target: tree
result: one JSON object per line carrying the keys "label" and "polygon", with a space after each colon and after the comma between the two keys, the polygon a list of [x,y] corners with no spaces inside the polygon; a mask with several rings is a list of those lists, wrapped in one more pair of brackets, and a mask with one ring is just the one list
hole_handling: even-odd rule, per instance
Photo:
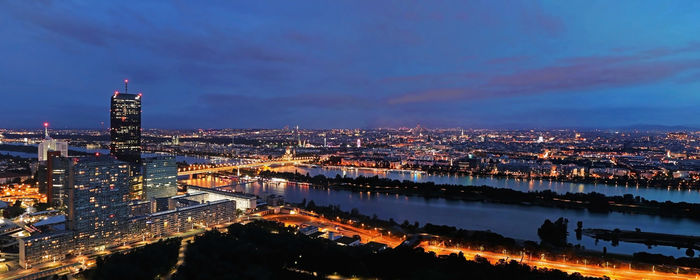
{"label": "tree", "polygon": [[13,205],[9,207],[3,212],[3,216],[6,218],[13,218],[18,216],[24,213],[25,212],[25,208],[21,206],[21,201],[17,200],[16,200]]}
{"label": "tree", "polygon": [[312,210],[316,208],[315,202],[312,200],[310,200],[307,205],[306,208],[310,210]]}
{"label": "tree", "polygon": [[537,231],[538,235],[543,242],[553,245],[562,247],[567,245],[567,237],[568,233],[567,228],[568,220],[561,217],[553,223],[548,219],[544,222],[542,226]]}
{"label": "tree", "polygon": [[689,248],[688,248],[685,253],[686,253],[687,256],[691,258],[694,257],[695,254],[693,249]]}
{"label": "tree", "polygon": [[582,238],[582,225],[583,225],[582,221],[578,221],[577,223],[577,227],[575,231],[576,233],[576,238],[577,240],[581,240]]}
{"label": "tree", "polygon": [[35,202],[34,207],[36,210],[37,211],[44,211],[48,209],[49,208],[49,204],[47,203],[36,203]]}
{"label": "tree", "polygon": [[98,258],[94,268],[84,271],[83,274],[87,280],[98,279],[102,280],[119,279],[153,279],[158,275],[164,275],[172,269],[177,261],[181,242],[181,238],[173,238],[165,240],[161,240],[156,243],[149,244],[142,247],[135,248],[127,253],[121,254],[114,254]]}

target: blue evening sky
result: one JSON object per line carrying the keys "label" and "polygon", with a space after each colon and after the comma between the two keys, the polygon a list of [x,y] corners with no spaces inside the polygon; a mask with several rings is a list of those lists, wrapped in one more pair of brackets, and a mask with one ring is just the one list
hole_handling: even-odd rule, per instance
{"label": "blue evening sky", "polygon": [[337,1],[0,1],[0,128],[39,128],[44,120],[59,128],[96,128],[108,123],[110,94],[123,88],[122,79],[130,79],[129,92],[143,92],[143,124],[145,128],[275,128],[293,124],[308,128],[425,126],[430,127],[516,128],[609,128],[646,124],[700,127],[700,1],[687,1]]}

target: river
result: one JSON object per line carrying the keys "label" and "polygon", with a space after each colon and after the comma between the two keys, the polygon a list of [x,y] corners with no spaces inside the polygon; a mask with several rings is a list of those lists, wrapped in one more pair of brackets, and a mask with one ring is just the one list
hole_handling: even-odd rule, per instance
{"label": "river", "polygon": [[[685,250],[664,246],[658,246],[648,249],[645,245],[623,242],[614,247],[608,242],[601,241],[596,244],[593,238],[583,236],[582,240],[576,240],[574,230],[577,221],[582,221],[584,228],[596,228],[632,230],[639,228],[643,231],[688,235],[694,235],[700,232],[700,222],[687,219],[673,219],[644,215],[624,214],[615,212],[607,214],[590,213],[586,210],[579,210],[473,202],[453,201],[442,199],[426,199],[419,197],[373,193],[361,193],[346,191],[326,190],[283,184],[253,183],[235,186],[237,190],[260,195],[272,194],[283,195],[288,202],[314,201],[318,205],[334,204],[346,211],[356,208],[362,213],[370,216],[374,214],[383,219],[393,219],[399,223],[404,221],[448,225],[466,229],[481,230],[489,230],[511,238],[538,241],[537,229],[545,219],[554,220],[561,217],[569,219],[569,243],[580,244],[588,249],[602,251],[605,245],[610,253],[630,254],[642,251],[671,255],[676,257],[685,255]],[[512,183],[515,189],[525,190],[564,189],[569,183],[561,183],[545,181],[520,181],[497,178],[466,178],[457,176],[425,175],[418,176],[408,173],[389,172],[384,175],[369,171],[345,172],[346,176],[368,175],[380,175],[395,179],[407,179],[440,183],[456,183],[479,182],[478,185],[495,185],[488,182],[498,182],[500,188]],[[297,171],[311,175],[322,174],[329,176],[342,175],[343,170],[335,168],[301,167],[286,166],[273,169],[277,171]],[[203,186],[216,186],[227,185],[232,182],[210,177],[205,177],[200,179],[186,180],[186,183]],[[582,191],[615,188],[614,186],[584,185]],[[653,190],[640,187],[639,191],[644,190]]]}
{"label": "river", "polygon": [[273,171],[282,172],[297,172],[314,176],[319,174],[328,177],[335,177],[336,175],[352,177],[363,176],[367,177],[376,176],[399,180],[408,180],[416,182],[433,182],[437,184],[470,185],[478,186],[483,185],[501,188],[508,188],[524,192],[548,190],[563,194],[568,192],[575,193],[583,193],[598,192],[609,196],[631,194],[651,200],[664,201],[700,203],[700,191],[680,190],[673,188],[667,189],[642,186],[625,186],[598,184],[563,182],[544,180],[517,179],[500,177],[484,176],[440,175],[415,172],[387,171],[341,167],[293,166],[276,167]]}

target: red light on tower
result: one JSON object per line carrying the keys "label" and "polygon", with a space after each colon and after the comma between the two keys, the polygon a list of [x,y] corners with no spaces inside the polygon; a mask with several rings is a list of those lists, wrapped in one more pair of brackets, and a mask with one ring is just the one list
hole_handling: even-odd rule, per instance
{"label": "red light on tower", "polygon": [[43,123],[44,127],[48,127],[49,125],[49,123],[47,122],[45,122]]}

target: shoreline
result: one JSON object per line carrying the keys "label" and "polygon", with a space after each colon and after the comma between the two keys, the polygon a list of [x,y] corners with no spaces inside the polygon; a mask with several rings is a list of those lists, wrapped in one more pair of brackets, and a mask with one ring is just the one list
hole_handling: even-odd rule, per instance
{"label": "shoreline", "polygon": [[700,182],[692,182],[676,179],[670,183],[684,182],[684,184],[673,186],[666,184],[665,181],[636,179],[614,179],[592,178],[568,178],[545,176],[540,176],[536,177],[530,176],[518,176],[506,174],[495,174],[483,172],[469,172],[453,170],[440,170],[428,169],[424,170],[418,169],[394,169],[378,167],[342,166],[338,165],[310,164],[300,164],[296,166],[302,166],[312,168],[337,168],[341,169],[350,168],[380,172],[415,173],[437,176],[460,176],[485,177],[511,179],[530,181],[546,181],[562,183],[573,183],[595,185],[600,185],[608,187],[640,187],[660,189],[675,189],[679,191],[686,190],[700,190]]}

